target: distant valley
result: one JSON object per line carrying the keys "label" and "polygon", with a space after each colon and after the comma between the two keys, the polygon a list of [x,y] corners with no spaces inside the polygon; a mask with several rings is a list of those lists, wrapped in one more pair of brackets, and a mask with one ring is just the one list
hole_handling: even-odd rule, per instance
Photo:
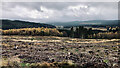
{"label": "distant valley", "polygon": [[118,25],[118,21],[120,20],[92,20],[88,21],[78,21],[64,22],[54,22],[50,23],[50,24],[58,26],[79,26],[92,25],[103,25],[116,26]]}

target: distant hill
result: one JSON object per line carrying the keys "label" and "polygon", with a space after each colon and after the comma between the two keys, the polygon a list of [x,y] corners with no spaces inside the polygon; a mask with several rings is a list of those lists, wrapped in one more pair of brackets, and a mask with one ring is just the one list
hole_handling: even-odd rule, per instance
{"label": "distant hill", "polygon": [[118,25],[118,20],[92,20],[88,21],[79,21],[65,22],[56,22],[50,23],[57,26],[77,26],[84,25],[82,26],[87,25],[110,25],[108,26]]}
{"label": "distant hill", "polygon": [[120,20],[118,20],[118,25],[120,28]]}
{"label": "distant hill", "polygon": [[26,28],[30,28],[37,27],[35,28],[40,27],[44,27],[51,28],[55,28],[55,26],[47,24],[39,23],[31,22],[25,21],[15,20],[0,20],[1,21],[2,21],[2,29],[13,29]]}

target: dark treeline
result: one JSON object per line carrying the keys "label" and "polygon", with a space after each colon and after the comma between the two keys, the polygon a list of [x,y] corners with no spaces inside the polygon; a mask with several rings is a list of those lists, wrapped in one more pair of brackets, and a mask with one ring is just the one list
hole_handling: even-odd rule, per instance
{"label": "dark treeline", "polygon": [[99,39],[120,39],[120,28],[118,27],[117,27],[113,29],[112,28],[108,28],[110,29],[106,32],[101,33],[103,32],[100,32],[96,34],[89,35],[88,38]]}
{"label": "dark treeline", "polygon": [[107,31],[97,30],[92,30],[92,28],[89,28],[89,29],[82,27],[84,26],[81,26],[77,27],[71,27],[71,29],[69,30],[62,30],[62,29],[58,31],[63,32],[63,36],[75,38],[85,38],[98,39],[107,39],[120,38],[120,28],[118,27],[117,27],[113,30],[110,26],[109,29],[107,27]]}
{"label": "dark treeline", "polygon": [[[87,29],[87,28],[84,28],[83,26],[79,26],[79,27],[71,27],[71,29],[70,30],[63,30],[61,29],[58,31],[63,32],[63,35],[67,37],[72,37],[72,38],[88,38],[89,35],[96,34],[101,31],[97,31],[97,30],[92,30],[92,28]],[[101,32],[102,32],[102,31]]]}

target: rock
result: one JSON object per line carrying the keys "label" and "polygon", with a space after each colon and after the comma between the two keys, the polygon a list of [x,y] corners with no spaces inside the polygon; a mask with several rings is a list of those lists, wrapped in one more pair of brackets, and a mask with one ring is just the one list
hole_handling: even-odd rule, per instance
{"label": "rock", "polygon": [[13,50],[17,50],[17,48],[13,48]]}
{"label": "rock", "polygon": [[73,53],[69,52],[68,51],[68,55],[73,55]]}
{"label": "rock", "polygon": [[55,59],[50,60],[53,62],[55,62]]}
{"label": "rock", "polygon": [[49,49],[47,48],[43,49],[46,51]]}
{"label": "rock", "polygon": [[26,57],[27,56],[22,55],[21,57],[21,55],[17,57],[22,59]]}
{"label": "rock", "polygon": [[66,48],[62,47],[59,49],[63,50]]}
{"label": "rock", "polygon": [[79,46],[79,48],[82,48],[82,46]]}
{"label": "rock", "polygon": [[83,57],[83,54],[79,54],[80,57]]}
{"label": "rock", "polygon": [[89,51],[90,55],[91,54],[95,53],[93,51]]}
{"label": "rock", "polygon": [[95,51],[98,52],[100,52],[100,50]]}
{"label": "rock", "polygon": [[15,53],[14,55],[19,55],[19,53]]}

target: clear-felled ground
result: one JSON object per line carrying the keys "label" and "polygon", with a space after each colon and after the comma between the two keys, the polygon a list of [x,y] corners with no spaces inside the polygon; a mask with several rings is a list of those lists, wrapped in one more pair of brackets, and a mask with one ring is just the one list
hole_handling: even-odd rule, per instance
{"label": "clear-felled ground", "polygon": [[2,36],[2,56],[3,61],[2,65],[5,66],[10,64],[13,62],[18,61],[16,62],[24,65],[25,64],[41,63],[39,64],[46,63],[64,62],[68,62],[77,66],[81,67],[85,67],[96,66],[99,68],[103,66],[104,67],[110,67],[117,68],[119,67],[118,64],[119,57],[118,52],[119,47],[118,46],[120,42],[120,39],[110,39],[112,40],[106,39],[81,39],[73,38],[61,37],[47,36],[41,37],[43,36]]}

